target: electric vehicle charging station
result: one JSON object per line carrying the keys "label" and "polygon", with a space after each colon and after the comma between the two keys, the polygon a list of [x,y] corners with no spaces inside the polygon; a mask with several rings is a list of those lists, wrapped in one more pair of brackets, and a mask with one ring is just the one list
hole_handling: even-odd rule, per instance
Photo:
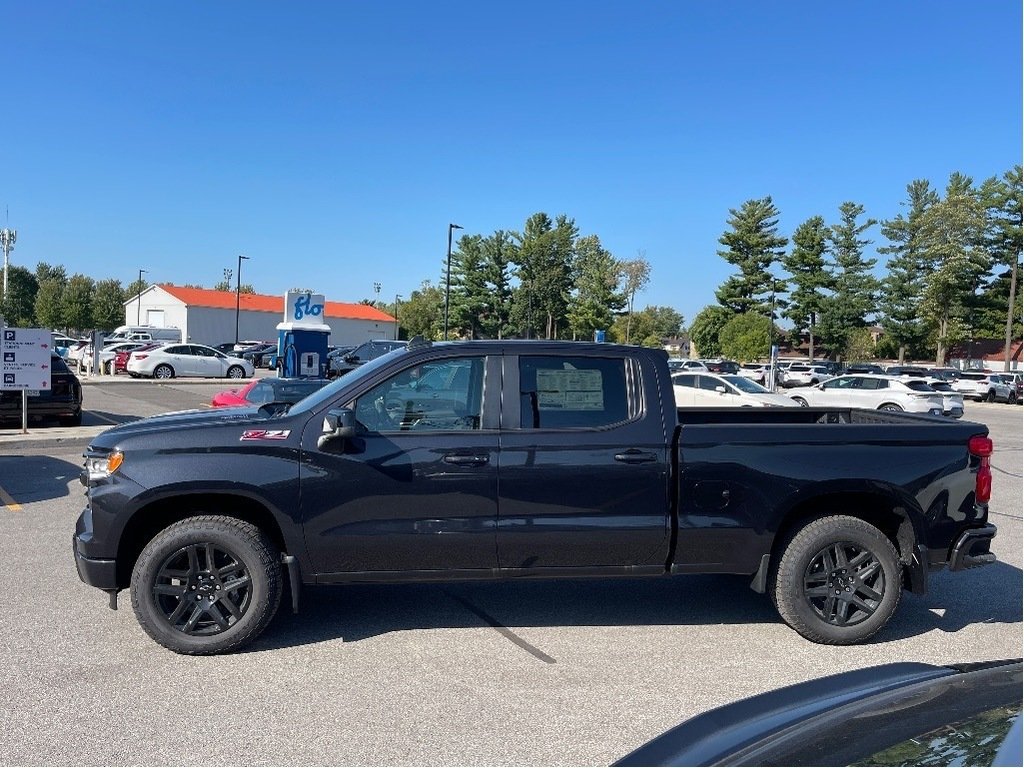
{"label": "electric vehicle charging station", "polygon": [[276,326],[278,333],[278,375],[284,378],[307,377],[327,377],[327,350],[331,327],[322,322],[325,302],[324,296],[302,292],[287,292],[285,299],[285,320]]}

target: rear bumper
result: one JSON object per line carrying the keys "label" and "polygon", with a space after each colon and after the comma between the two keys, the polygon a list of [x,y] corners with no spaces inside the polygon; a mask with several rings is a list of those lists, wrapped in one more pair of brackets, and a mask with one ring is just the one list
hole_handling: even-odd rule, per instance
{"label": "rear bumper", "polygon": [[990,564],[996,561],[996,557],[990,550],[992,540],[996,534],[998,528],[990,523],[981,527],[964,531],[956,541],[951,549],[948,563],[949,571],[959,571]]}

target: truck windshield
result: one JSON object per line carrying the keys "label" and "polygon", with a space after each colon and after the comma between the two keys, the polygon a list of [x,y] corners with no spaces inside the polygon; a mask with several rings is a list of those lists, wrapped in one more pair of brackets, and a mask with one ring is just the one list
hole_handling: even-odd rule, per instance
{"label": "truck windshield", "polygon": [[374,359],[346,374],[332,383],[318,390],[309,396],[301,400],[289,409],[289,414],[313,411],[334,398],[340,389],[360,380],[365,377],[372,376],[378,368],[388,365],[392,360],[408,351],[403,346]]}

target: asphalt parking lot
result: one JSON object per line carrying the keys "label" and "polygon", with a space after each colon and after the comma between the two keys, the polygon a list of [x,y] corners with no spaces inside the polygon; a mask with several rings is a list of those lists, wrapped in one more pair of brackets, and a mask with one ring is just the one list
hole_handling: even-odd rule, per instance
{"label": "asphalt parking lot", "polygon": [[87,438],[110,424],[153,413],[201,406],[227,383],[93,381],[86,386],[87,417],[80,429],[33,428],[27,440],[12,429],[0,430],[0,516],[6,556],[0,560],[3,608],[0,761],[5,764],[200,764],[523,765],[607,764],[680,721],[712,707],[783,685],[866,666],[909,660],[942,664],[1020,657],[1022,650],[1022,412],[1018,406],[968,403],[966,419],[986,423],[995,442],[992,518],[1000,530],[994,545],[999,563],[969,572],[934,574],[927,597],[908,595],[890,625],[867,645],[842,648],[810,644],[783,624],[766,599],[747,589],[747,578],[702,576],[661,579],[349,587],[305,590],[299,616],[283,608],[263,636],[243,653],[213,658],[178,657],[153,643],[138,626],[124,593],[119,611],[108,611],[105,596],[77,580],[69,538],[84,500],[78,474]]}

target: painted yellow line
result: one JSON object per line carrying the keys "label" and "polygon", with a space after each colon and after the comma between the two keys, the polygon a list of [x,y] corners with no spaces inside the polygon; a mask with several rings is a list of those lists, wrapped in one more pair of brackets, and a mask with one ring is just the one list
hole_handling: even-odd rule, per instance
{"label": "painted yellow line", "polygon": [[0,500],[11,512],[18,512],[22,511],[22,507],[0,486]]}

